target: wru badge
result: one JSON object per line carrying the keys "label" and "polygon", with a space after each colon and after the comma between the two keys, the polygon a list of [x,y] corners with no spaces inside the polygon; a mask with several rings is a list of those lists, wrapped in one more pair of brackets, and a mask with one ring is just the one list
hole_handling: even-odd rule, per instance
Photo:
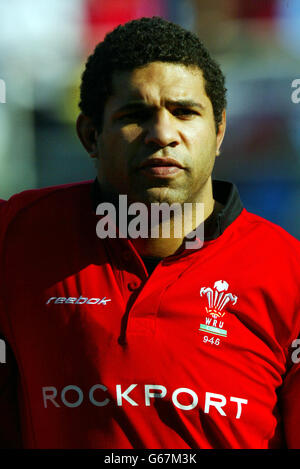
{"label": "wru badge", "polygon": [[224,337],[227,337],[227,330],[223,329],[224,322],[217,319],[224,317],[225,313],[224,308],[230,302],[232,302],[234,306],[239,298],[231,293],[226,293],[230,285],[224,280],[219,280],[214,283],[214,288],[206,287],[202,287],[200,290],[200,295],[201,297],[206,295],[208,302],[208,307],[205,308],[207,313],[210,317],[205,317],[205,324],[200,324],[199,330]]}

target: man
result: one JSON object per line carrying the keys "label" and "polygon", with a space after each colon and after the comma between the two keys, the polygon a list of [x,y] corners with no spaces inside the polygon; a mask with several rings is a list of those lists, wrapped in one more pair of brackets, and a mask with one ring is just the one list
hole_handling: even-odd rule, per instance
{"label": "man", "polygon": [[[297,348],[300,324],[299,299],[300,243],[279,227],[246,211],[233,184],[211,179],[215,158],[219,154],[226,127],[226,91],[222,71],[195,35],[165,20],[155,17],[135,20],[111,31],[88,59],[82,78],[80,109],[77,125],[78,136],[97,166],[97,180],[19,193],[1,205],[1,301],[0,330],[7,344],[9,354],[6,365],[1,365],[1,424],[3,444],[28,448],[149,448],[153,449],[198,448],[257,448],[300,447],[297,423],[300,417],[298,394],[300,377]],[[161,236],[165,220],[158,220],[159,236],[152,236],[148,225],[145,236],[126,236],[120,217],[125,217],[120,195],[127,195],[128,211],[127,227],[132,221],[133,205],[138,203],[150,210],[158,204],[179,204],[186,213],[192,208],[190,225],[182,223],[179,212],[169,215],[170,226],[184,226],[181,235]],[[114,235],[103,238],[104,225],[115,228]],[[116,217],[105,215],[102,204],[115,209]],[[193,246],[187,245],[187,239],[194,239]],[[204,225],[204,240],[199,234]],[[149,213],[141,222],[151,220]]]}

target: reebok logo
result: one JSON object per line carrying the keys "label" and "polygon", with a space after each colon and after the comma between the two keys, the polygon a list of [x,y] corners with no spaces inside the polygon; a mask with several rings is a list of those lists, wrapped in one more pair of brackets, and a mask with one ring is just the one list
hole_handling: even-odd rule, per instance
{"label": "reebok logo", "polygon": [[49,298],[46,302],[46,304],[52,303],[53,304],[81,304],[100,305],[106,305],[107,301],[108,302],[112,300],[105,297],[101,298],[103,299],[97,298],[89,298],[80,296],[79,298],[75,297],[53,297]]}

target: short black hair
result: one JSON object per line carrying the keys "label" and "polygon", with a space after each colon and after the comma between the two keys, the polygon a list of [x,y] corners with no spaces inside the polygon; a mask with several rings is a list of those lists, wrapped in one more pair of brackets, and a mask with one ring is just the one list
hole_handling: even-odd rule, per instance
{"label": "short black hair", "polygon": [[155,16],[136,19],[119,26],[105,36],[105,39],[96,46],[93,53],[88,57],[81,81],[79,107],[83,114],[89,117],[97,128],[101,129],[104,108],[107,97],[111,94],[112,76],[115,71],[131,70],[156,61],[182,64],[188,66],[196,66],[202,70],[205,82],[205,90],[212,104],[215,122],[217,130],[222,118],[222,111],[227,107],[226,97],[225,78],[218,64],[211,56],[197,35],[179,26],[160,17]]}

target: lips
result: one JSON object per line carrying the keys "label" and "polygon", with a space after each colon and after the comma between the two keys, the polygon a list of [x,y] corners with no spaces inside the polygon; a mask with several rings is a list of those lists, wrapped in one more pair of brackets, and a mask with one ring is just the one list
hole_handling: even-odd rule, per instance
{"label": "lips", "polygon": [[172,158],[166,158],[168,157],[164,158],[151,158],[143,162],[139,167],[140,169],[152,167],[176,167],[182,169],[183,169],[182,165],[176,160]]}
{"label": "lips", "polygon": [[168,178],[175,177],[179,174],[184,170],[183,166],[176,160],[172,158],[167,157],[163,158],[150,158],[146,160],[139,166],[139,170],[147,177],[153,178]]}

